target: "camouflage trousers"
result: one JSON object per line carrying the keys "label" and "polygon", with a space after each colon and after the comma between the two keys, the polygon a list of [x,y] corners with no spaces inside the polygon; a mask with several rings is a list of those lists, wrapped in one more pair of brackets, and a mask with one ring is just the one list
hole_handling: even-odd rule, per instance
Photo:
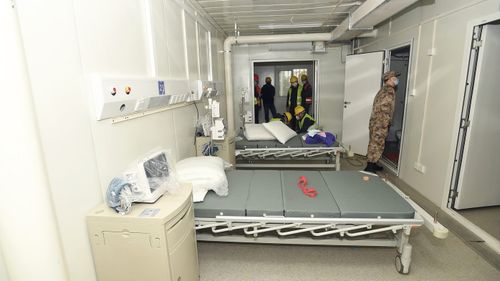
{"label": "camouflage trousers", "polygon": [[388,127],[384,126],[379,126],[381,125],[374,123],[376,124],[370,124],[369,129],[369,142],[367,152],[367,162],[376,163],[380,159],[385,147],[385,140],[388,134]]}

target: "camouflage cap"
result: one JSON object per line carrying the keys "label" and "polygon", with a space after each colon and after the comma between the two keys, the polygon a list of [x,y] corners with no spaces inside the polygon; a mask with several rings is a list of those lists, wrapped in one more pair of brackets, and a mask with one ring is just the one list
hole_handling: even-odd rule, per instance
{"label": "camouflage cap", "polygon": [[383,74],[383,80],[384,82],[388,80],[392,77],[395,77],[400,76],[400,73],[396,73],[395,71],[388,71]]}

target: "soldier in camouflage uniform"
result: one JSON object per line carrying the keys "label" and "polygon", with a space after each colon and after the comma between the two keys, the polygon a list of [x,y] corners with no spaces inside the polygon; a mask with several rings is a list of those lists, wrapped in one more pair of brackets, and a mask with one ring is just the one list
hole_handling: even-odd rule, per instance
{"label": "soldier in camouflage uniform", "polygon": [[384,84],[375,97],[373,104],[372,111],[369,123],[369,140],[367,156],[367,165],[364,171],[375,172],[384,169],[376,163],[380,159],[385,146],[385,140],[387,136],[389,127],[392,121],[395,103],[395,87],[399,84],[398,75],[394,71],[390,71],[383,74],[383,80]]}

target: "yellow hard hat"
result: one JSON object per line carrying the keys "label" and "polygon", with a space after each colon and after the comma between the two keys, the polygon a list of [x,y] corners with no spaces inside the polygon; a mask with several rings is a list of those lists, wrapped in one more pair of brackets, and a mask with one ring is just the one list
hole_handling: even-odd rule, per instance
{"label": "yellow hard hat", "polygon": [[308,80],[308,76],[306,74],[302,74],[301,77],[301,81]]}
{"label": "yellow hard hat", "polygon": [[290,83],[298,82],[298,78],[295,76],[291,76],[290,81]]}
{"label": "yellow hard hat", "polygon": [[290,112],[285,112],[284,115],[285,116],[287,121],[290,122],[292,120],[292,116]]}
{"label": "yellow hard hat", "polygon": [[306,110],[305,109],[305,108],[299,105],[300,106],[295,107],[294,111],[295,115],[297,115]]}

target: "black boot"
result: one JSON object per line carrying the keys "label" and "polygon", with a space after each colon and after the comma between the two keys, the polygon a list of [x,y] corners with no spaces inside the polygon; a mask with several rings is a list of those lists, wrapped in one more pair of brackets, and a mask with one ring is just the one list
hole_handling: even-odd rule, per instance
{"label": "black boot", "polygon": [[371,173],[376,173],[377,169],[376,168],[375,163],[369,162],[367,162],[367,165],[365,169],[363,170]]}
{"label": "black boot", "polygon": [[378,165],[377,163],[373,163],[374,166],[376,171],[382,171],[384,169],[383,166]]}

